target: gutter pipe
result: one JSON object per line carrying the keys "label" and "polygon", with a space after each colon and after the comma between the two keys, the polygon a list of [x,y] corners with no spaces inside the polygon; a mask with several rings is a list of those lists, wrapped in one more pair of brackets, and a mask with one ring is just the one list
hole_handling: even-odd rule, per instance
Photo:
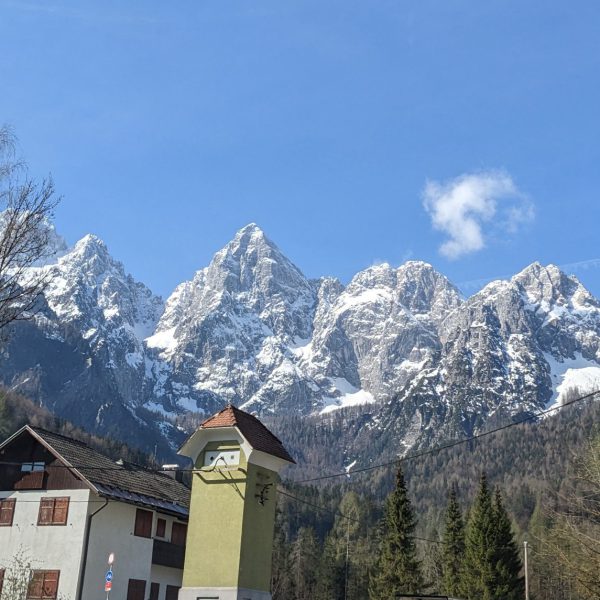
{"label": "gutter pipe", "polygon": [[87,519],[84,546],[81,570],[81,574],[79,580],[77,594],[77,600],[82,600],[83,588],[88,556],[90,533],[91,532],[92,518],[107,506],[109,502],[108,498],[105,498],[105,502],[102,506],[92,513],[89,514]]}

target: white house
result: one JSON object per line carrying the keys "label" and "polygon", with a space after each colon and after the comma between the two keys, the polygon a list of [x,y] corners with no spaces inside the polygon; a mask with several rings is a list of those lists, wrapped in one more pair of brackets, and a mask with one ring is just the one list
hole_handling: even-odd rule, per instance
{"label": "white house", "polygon": [[176,600],[182,579],[190,490],[173,476],[148,470],[129,463],[116,462],[81,442],[35,427],[25,426],[0,445],[0,600],[11,597],[10,587],[25,582],[27,600],[106,600],[105,585],[109,555],[114,554],[110,600]]}

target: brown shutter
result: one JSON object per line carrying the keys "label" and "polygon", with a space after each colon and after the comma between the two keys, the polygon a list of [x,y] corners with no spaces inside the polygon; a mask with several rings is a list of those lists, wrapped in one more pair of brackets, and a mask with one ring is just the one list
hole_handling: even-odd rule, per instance
{"label": "brown shutter", "polygon": [[5,569],[0,569],[0,594],[2,593],[3,583],[4,581]]}
{"label": "brown shutter", "polygon": [[129,579],[127,595],[127,600],[144,600],[146,582],[143,580]]}
{"label": "brown shutter", "polygon": [[166,527],[166,520],[162,519],[163,518],[158,518],[157,520],[156,533],[156,537],[164,538],[165,537]]}
{"label": "brown shutter", "polygon": [[55,499],[52,523],[58,525],[66,525],[67,521],[69,505],[69,497],[60,497]]}
{"label": "brown shutter", "polygon": [[172,528],[171,542],[176,545],[181,546],[185,546],[186,542],[187,528],[186,524],[174,522]]}
{"label": "brown shutter", "polygon": [[134,531],[134,535],[142,537],[150,538],[152,533],[152,526],[153,512],[141,509],[136,509],[136,517]]}
{"label": "brown shutter", "polygon": [[44,571],[40,571],[34,570],[28,587],[27,599],[41,599],[42,595],[44,576]]}
{"label": "brown shutter", "polygon": [[42,599],[51,599],[53,600],[57,598],[57,594],[59,577],[60,571],[56,570],[52,571],[45,571],[44,575],[42,593]]}
{"label": "brown shutter", "polygon": [[153,582],[152,581],[150,588],[150,592],[149,599],[147,600],[158,600],[159,598],[159,593],[160,587],[159,583]]}
{"label": "brown shutter", "polygon": [[165,600],[178,600],[178,592],[180,588],[175,586],[167,585],[166,589],[166,593]]}
{"label": "brown shutter", "polygon": [[12,526],[14,514],[15,503],[15,499],[5,499],[0,502],[0,526]]}
{"label": "brown shutter", "polygon": [[38,525],[48,525],[52,524],[53,515],[54,511],[54,498],[42,498],[40,502],[40,506],[38,518]]}

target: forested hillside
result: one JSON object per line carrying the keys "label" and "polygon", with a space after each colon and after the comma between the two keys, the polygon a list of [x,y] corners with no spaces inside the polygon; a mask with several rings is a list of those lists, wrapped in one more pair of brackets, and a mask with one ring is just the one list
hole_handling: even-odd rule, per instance
{"label": "forested hillside", "polygon": [[[600,404],[588,401],[562,410],[560,414],[535,422],[521,424],[473,442],[402,463],[417,522],[415,533],[424,571],[433,591],[440,591],[441,573],[439,567],[445,512],[450,490],[455,487],[462,512],[466,515],[474,500],[482,472],[487,472],[490,487],[501,491],[518,542],[530,539],[532,587],[538,599],[588,598],[576,595],[573,584],[560,569],[554,570],[540,540],[550,534],[549,521],[545,516],[580,485],[572,480],[578,462],[587,450],[589,444],[600,432]],[[329,459],[339,467],[343,460],[335,460],[335,445],[342,419],[350,420],[353,416],[339,414],[320,428],[295,420],[284,427],[284,441],[304,460],[311,460],[315,466],[300,465],[287,473],[288,481],[283,490],[298,499],[285,496],[280,497],[280,516],[275,559],[275,578],[279,591],[278,598],[342,598],[346,587],[347,598],[366,599],[369,576],[378,547],[379,525],[384,498],[393,488],[395,468],[391,467],[305,484],[293,484],[289,482],[336,472],[336,468],[326,468]],[[362,457],[362,464],[385,462],[395,453],[391,450],[382,454],[370,453]],[[295,582],[304,582],[298,592],[290,575],[295,570]],[[346,574],[346,545],[349,538],[348,569]],[[312,581],[312,587],[307,591],[305,581]],[[339,514],[358,519],[348,521]],[[305,556],[313,556],[313,564]]]}
{"label": "forested hillside", "polygon": [[0,388],[0,442],[4,440],[26,424],[43,428],[81,441],[116,460],[121,459],[125,461],[146,465],[152,465],[152,458],[137,449],[131,448],[120,441],[91,434],[64,419],[59,418],[22,395]]}

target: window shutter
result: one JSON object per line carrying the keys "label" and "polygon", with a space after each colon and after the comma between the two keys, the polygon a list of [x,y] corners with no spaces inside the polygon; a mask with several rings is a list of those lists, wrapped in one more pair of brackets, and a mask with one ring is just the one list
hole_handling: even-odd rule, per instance
{"label": "window shutter", "polygon": [[53,515],[54,509],[54,498],[42,498],[40,502],[40,506],[38,518],[38,525],[47,525],[52,524]]}
{"label": "window shutter", "polygon": [[149,600],[159,600],[159,593],[160,587],[159,583],[153,582],[152,582],[150,587],[150,591]]}
{"label": "window shutter", "polygon": [[143,580],[129,579],[127,595],[127,600],[144,600],[146,582]]}
{"label": "window shutter", "polygon": [[166,520],[162,519],[163,518],[158,518],[157,520],[156,533],[156,537],[164,538],[165,537],[166,529]]}
{"label": "window shutter", "polygon": [[0,569],[0,594],[2,593],[4,578],[5,573],[5,569]]}
{"label": "window shutter", "polygon": [[57,595],[59,576],[60,571],[54,570],[56,571],[45,571],[44,574],[42,594],[42,599],[56,599]]}
{"label": "window shutter", "polygon": [[29,584],[28,588],[27,599],[41,599],[42,595],[44,575],[44,571],[33,571],[32,577]]}
{"label": "window shutter", "polygon": [[185,546],[186,540],[187,528],[186,524],[174,522],[172,527],[172,531],[171,542],[176,545],[181,546]]}
{"label": "window shutter", "polygon": [[55,498],[53,516],[52,520],[53,524],[62,525],[66,525],[67,521],[69,505],[69,497],[58,497],[60,498]]}
{"label": "window shutter", "polygon": [[0,526],[12,526],[14,514],[15,503],[15,499],[5,499],[0,502]]}
{"label": "window shutter", "polygon": [[141,509],[136,509],[136,517],[134,531],[134,535],[142,537],[150,538],[152,533],[152,526],[153,512]]}
{"label": "window shutter", "polygon": [[180,588],[175,586],[167,585],[166,589],[166,593],[165,600],[178,600],[178,592]]}

